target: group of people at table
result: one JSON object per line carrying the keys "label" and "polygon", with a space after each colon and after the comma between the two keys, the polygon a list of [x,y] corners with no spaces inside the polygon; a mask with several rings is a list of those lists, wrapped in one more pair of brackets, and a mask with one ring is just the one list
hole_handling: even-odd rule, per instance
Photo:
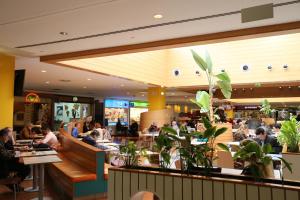
{"label": "group of people at table", "polygon": [[[0,174],[0,178],[5,178],[10,176],[12,171],[16,176],[20,177],[20,182],[26,178],[30,173],[30,168],[22,162],[19,158],[15,156],[16,142],[11,128],[8,127],[0,130],[0,161],[1,165]],[[276,135],[281,125],[275,125],[272,134],[270,134],[267,128],[262,126],[258,127],[255,131],[255,136],[251,136],[246,124],[241,121],[236,122],[237,127],[234,132],[233,135],[235,141],[241,141],[250,137],[256,141],[261,145],[269,144],[273,147],[274,153],[281,153],[282,147],[278,143],[276,139]],[[20,137],[22,139],[32,139],[34,142],[34,147],[39,148],[46,148],[55,149],[59,148],[59,143],[56,135],[49,129],[48,125],[45,124],[41,126],[33,126],[32,124],[28,124],[21,132]],[[102,128],[100,123],[95,123],[92,128],[87,126],[87,124],[83,124],[84,133],[80,133],[82,123],[76,122],[72,128],[71,135],[76,138],[80,138],[83,142],[102,149],[106,149],[100,141],[111,141],[111,133],[106,128]],[[186,130],[181,126],[179,129],[175,121],[170,123],[172,127],[178,130],[182,129]],[[8,188],[13,189],[12,185],[7,185]],[[22,190],[22,188],[18,185],[17,190]],[[187,124],[183,122],[182,126],[187,126]],[[28,146],[23,150],[29,150]],[[198,129],[197,125],[195,128]]]}
{"label": "group of people at table", "polygon": [[[50,150],[58,148],[59,144],[58,140],[55,134],[52,132],[47,124],[44,124],[40,126],[34,126],[31,124],[27,124],[21,132],[20,137],[23,141],[28,140],[26,141],[32,140],[32,143],[29,145],[22,145],[17,142],[22,140],[16,140],[14,136],[12,128],[7,127],[0,130],[0,179],[11,177],[17,177],[20,179],[19,183],[16,188],[17,191],[22,191],[23,189],[20,184],[30,173],[30,167],[24,164],[23,159],[16,154],[20,151]],[[13,185],[7,185],[8,188],[13,190],[14,189]]]}

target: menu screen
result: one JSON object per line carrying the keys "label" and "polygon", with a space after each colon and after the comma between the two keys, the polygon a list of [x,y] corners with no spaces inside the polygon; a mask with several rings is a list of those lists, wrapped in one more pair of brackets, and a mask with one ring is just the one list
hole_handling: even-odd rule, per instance
{"label": "menu screen", "polygon": [[120,100],[108,99],[106,100],[105,101],[105,120],[107,120],[108,124],[108,126],[115,126],[117,122],[119,118],[121,123],[123,125],[128,125],[129,115],[129,102],[125,100]]}

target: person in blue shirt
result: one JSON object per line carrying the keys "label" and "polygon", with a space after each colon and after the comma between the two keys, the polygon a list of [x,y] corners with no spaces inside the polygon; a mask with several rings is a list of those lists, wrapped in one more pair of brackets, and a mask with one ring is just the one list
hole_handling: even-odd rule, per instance
{"label": "person in blue shirt", "polygon": [[76,122],[74,128],[72,130],[71,135],[76,138],[78,137],[79,133],[80,123],[78,122]]}

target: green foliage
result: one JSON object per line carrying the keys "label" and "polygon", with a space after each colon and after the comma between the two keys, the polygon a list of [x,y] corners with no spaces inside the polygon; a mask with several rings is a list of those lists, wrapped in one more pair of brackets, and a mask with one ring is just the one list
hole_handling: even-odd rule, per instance
{"label": "green foliage", "polygon": [[[270,144],[265,145],[262,147],[257,143],[255,141],[249,140],[245,140],[242,144],[241,143],[242,147],[238,152],[236,152],[234,156],[234,160],[239,159],[248,163],[248,164],[244,169],[242,174],[254,176],[256,178],[260,178],[266,176],[263,172],[266,167],[272,162],[272,158],[266,155],[272,152],[272,148]],[[291,171],[291,167],[289,163],[288,163],[283,159],[282,159],[285,166]]]}
{"label": "green foliage", "polygon": [[132,141],[130,141],[126,144],[128,145],[120,146],[120,153],[122,154],[119,156],[123,158],[125,162],[125,166],[130,167],[138,165],[138,157],[141,156],[147,157],[146,151],[147,150],[143,148],[139,150],[138,151],[137,145]]}
{"label": "green foliage", "polygon": [[174,129],[167,127],[162,127],[162,130],[159,136],[155,138],[155,142],[154,149],[159,152],[161,157],[160,166],[163,168],[167,168],[170,166],[171,152],[170,152],[172,148],[174,141],[172,138],[167,135],[169,133],[173,135],[174,135],[174,130],[176,134],[176,132]]}
{"label": "green foliage", "polygon": [[299,129],[300,131],[300,124],[296,119],[295,117],[294,117],[287,121],[285,121],[283,122],[281,127],[280,132],[277,138],[280,144],[283,145],[287,145],[287,150],[290,152],[299,152],[299,148],[300,134]]}
{"label": "green foliage", "polygon": [[[168,129],[163,128],[163,131],[167,132],[167,136],[179,144],[176,148],[179,150],[180,155],[183,165],[184,169],[189,171],[192,168],[196,166],[203,166],[208,173],[213,166],[215,146],[215,142],[216,138],[225,132],[227,128],[218,128],[212,125],[208,119],[203,117],[202,119],[206,128],[205,132],[192,132],[194,133],[183,132],[182,134],[184,138],[178,136],[173,134],[168,127]],[[193,137],[202,139],[203,143],[198,145],[192,145],[191,140]],[[224,150],[229,151],[228,147],[220,142],[218,146]]]}
{"label": "green foliage", "polygon": [[193,50],[191,50],[192,55],[194,59],[194,60],[201,70],[204,71],[207,77],[209,88],[208,93],[205,91],[198,91],[196,95],[196,100],[191,100],[197,105],[202,108],[204,112],[208,112],[210,117],[210,121],[214,121],[214,116],[212,112],[212,106],[213,90],[215,87],[217,85],[225,98],[230,99],[231,97],[232,89],[231,85],[231,81],[227,73],[223,72],[218,74],[213,74],[213,66],[211,58],[207,51],[205,53],[205,59],[204,59]]}
{"label": "green foliage", "polygon": [[268,117],[270,117],[272,112],[271,105],[267,99],[264,99],[262,102],[261,108],[260,111],[266,115]]}

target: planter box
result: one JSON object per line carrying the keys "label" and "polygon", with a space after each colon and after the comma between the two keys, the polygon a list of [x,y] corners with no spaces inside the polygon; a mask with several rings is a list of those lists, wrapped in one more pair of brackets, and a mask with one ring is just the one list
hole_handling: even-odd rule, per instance
{"label": "planter box", "polygon": [[119,168],[109,168],[108,195],[109,200],[127,200],[132,199],[137,200],[141,200],[143,196],[140,192],[150,192],[157,196],[159,200],[238,200],[249,199],[253,200],[257,199],[266,200],[299,200],[300,183],[296,183],[293,185],[283,185],[280,183],[269,183],[257,182],[249,180],[249,177],[229,175],[216,174],[216,176],[211,177],[196,175],[181,174],[180,171],[172,170],[172,172],[168,172],[156,171],[159,169],[146,170]]}
{"label": "planter box", "polygon": [[283,175],[284,179],[288,180],[299,181],[300,181],[300,153],[291,153],[285,152],[287,153],[282,153],[282,157],[289,163],[291,163],[291,166],[293,170],[293,173],[290,173],[287,168],[284,168],[283,171]]}

